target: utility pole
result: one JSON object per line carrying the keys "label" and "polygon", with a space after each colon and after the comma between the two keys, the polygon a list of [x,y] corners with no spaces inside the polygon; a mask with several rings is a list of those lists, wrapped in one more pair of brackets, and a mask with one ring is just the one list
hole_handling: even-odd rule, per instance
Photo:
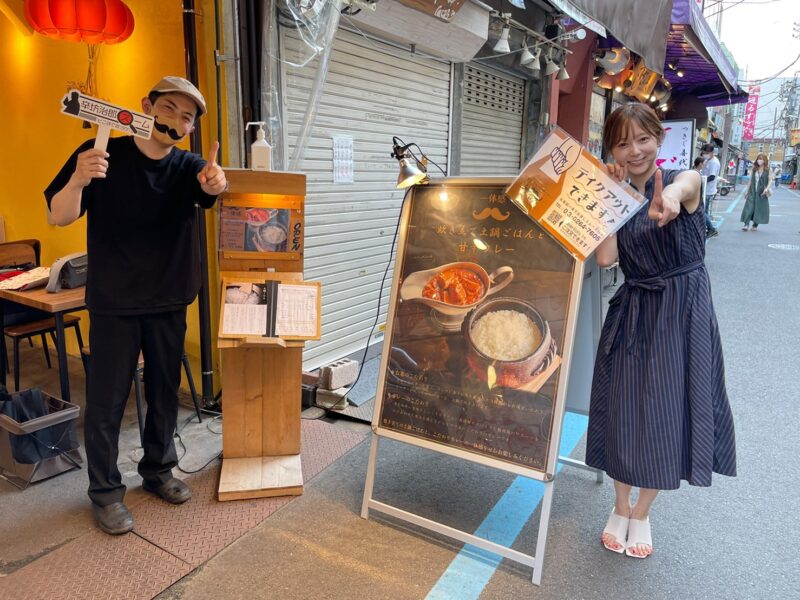
{"label": "utility pole", "polygon": [[[776,144],[775,139],[775,131],[777,123],[778,115],[778,111],[777,106],[774,110],[774,116],[772,132],[770,154],[767,160],[771,160],[775,152],[775,148]],[[771,170],[772,166],[768,165]]]}
{"label": "utility pole", "polygon": [[730,161],[728,154],[729,152],[730,139],[732,131],[732,106],[728,105],[725,110],[724,116],[723,133],[723,145],[720,153],[721,161],[721,172],[727,179],[728,171],[728,165]]}

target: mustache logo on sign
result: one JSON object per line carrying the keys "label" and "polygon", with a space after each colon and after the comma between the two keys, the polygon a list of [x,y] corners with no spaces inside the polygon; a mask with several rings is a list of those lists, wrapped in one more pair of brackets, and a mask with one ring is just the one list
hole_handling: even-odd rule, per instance
{"label": "mustache logo on sign", "polygon": [[474,219],[479,220],[485,220],[490,217],[497,221],[502,222],[509,218],[510,214],[501,211],[500,209],[492,207],[487,207],[479,212],[473,211],[472,215]]}
{"label": "mustache logo on sign", "polygon": [[185,137],[184,135],[180,134],[176,129],[170,128],[167,124],[163,124],[158,121],[158,117],[155,117],[154,128],[161,133],[168,135],[172,140],[179,141]]}

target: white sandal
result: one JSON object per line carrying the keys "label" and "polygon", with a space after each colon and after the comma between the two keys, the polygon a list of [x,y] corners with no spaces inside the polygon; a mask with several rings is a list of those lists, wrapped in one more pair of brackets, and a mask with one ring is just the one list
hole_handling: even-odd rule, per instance
{"label": "white sandal", "polygon": [[[627,546],[625,552],[627,556],[641,559],[648,558],[652,553],[652,543],[650,522],[649,517],[643,521],[630,518],[628,529]],[[630,550],[640,544],[650,546],[651,552],[646,555],[633,554]]]}
{"label": "white sandal", "polygon": [[618,549],[613,548],[606,544],[601,538],[601,542],[606,549],[616,553],[621,554],[625,551],[626,537],[630,519],[617,514],[613,510],[602,533],[608,534],[614,537],[617,542],[620,546]]}

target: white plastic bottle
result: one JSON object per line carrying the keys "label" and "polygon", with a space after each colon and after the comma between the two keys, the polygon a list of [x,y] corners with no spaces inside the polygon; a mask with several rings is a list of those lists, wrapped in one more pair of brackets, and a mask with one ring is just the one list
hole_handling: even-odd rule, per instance
{"label": "white plastic bottle", "polygon": [[251,155],[250,160],[251,170],[266,171],[271,171],[272,166],[271,157],[271,145],[265,140],[265,122],[249,122],[246,127],[248,128],[253,125],[258,125],[256,140],[251,146]]}

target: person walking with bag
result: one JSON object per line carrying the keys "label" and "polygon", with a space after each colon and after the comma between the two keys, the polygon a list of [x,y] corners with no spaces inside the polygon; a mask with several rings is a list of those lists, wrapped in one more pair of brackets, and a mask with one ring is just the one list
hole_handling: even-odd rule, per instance
{"label": "person walking with bag", "polygon": [[748,231],[752,222],[752,230],[756,231],[760,225],[769,223],[769,198],[772,194],[772,173],[768,165],[767,158],[764,153],[759,153],[753,166],[746,194],[746,201],[742,210],[740,220],[743,224],[742,231]]}
{"label": "person walking with bag", "polygon": [[[607,167],[611,176],[618,181],[627,179],[648,201],[618,232],[601,243],[595,256],[600,267],[619,261],[626,280],[611,300],[599,342],[593,377],[585,463],[606,472],[614,481],[615,503],[600,540],[609,551],[643,559],[653,553],[649,515],[659,491],[678,489],[684,480],[695,486],[711,486],[713,472],[734,477],[736,468],[734,425],[725,387],[722,347],[705,263],[705,221],[700,192],[700,175],[695,171],[660,171],[655,162],[665,133],[656,113],[645,104],[631,103],[615,110],[604,125],[603,144],[616,163]],[[640,488],[635,504],[631,505],[632,487]]]}
{"label": "person walking with bag", "polygon": [[124,502],[126,489],[117,464],[120,427],[140,351],[145,359],[144,386],[147,411],[143,439],[143,456],[137,465],[144,489],[175,505],[188,501],[192,494],[188,486],[171,474],[178,461],[174,440],[178,410],[178,393],[188,305],[193,302],[200,288],[199,246],[195,206],[210,209],[227,185],[225,174],[216,161],[219,143],[212,144],[209,160],[176,147],[194,128],[196,120],[206,112],[205,100],[198,89],[184,78],[168,76],[159,81],[142,100],[142,111],[156,119],[150,139],[130,136],[110,138],[107,152],[93,147],[93,139],[83,143],[70,157],[44,193],[56,225],[67,226],[86,213],[89,268],[86,295],[89,312],[91,358],[88,365],[85,440],[89,480],[88,491],[97,525],[108,534],[122,534],[134,529],[134,519]]}

